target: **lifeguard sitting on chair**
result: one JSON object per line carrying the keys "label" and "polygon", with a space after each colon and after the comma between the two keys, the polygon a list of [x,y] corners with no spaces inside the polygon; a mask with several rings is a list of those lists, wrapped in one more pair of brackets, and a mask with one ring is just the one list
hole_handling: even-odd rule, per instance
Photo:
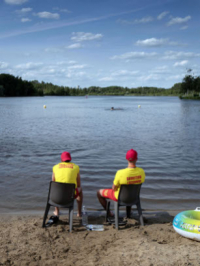
{"label": "lifeguard sitting on chair", "polygon": [[[71,162],[71,156],[69,152],[63,152],[61,155],[61,162],[54,166],[53,169],[52,177],[52,181],[63,183],[68,183],[75,184],[75,197],[77,201],[78,207],[78,212],[77,216],[81,218],[81,213],[83,197],[80,177],[79,166]],[[57,216],[59,216],[59,208],[55,206],[55,212],[53,213]]]}
{"label": "lifeguard sitting on chair", "polygon": [[126,158],[128,161],[128,167],[124,169],[118,170],[115,176],[113,183],[112,189],[101,189],[97,191],[97,196],[99,200],[99,201],[105,210],[106,210],[106,204],[107,206],[106,198],[116,201],[118,201],[118,198],[121,185],[138,184],[142,184],[145,180],[145,173],[143,169],[141,168],[136,167],[136,163],[138,158],[137,152],[135,150],[131,149],[126,154]]}

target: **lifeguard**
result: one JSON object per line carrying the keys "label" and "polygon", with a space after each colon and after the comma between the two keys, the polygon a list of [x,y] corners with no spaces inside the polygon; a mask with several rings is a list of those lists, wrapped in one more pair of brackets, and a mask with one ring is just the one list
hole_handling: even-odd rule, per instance
{"label": "lifeguard", "polygon": [[[81,183],[80,177],[79,166],[71,162],[71,157],[70,153],[65,151],[61,155],[61,162],[54,166],[53,169],[52,177],[52,181],[64,183],[70,183],[75,184],[75,189],[76,187],[75,193],[75,197],[77,201],[78,207],[78,212],[77,216],[81,218],[81,213],[83,196],[82,192]],[[55,210],[54,214],[59,217],[59,208],[56,207]]]}
{"label": "lifeguard", "polygon": [[131,149],[126,154],[126,158],[128,161],[128,167],[124,169],[118,170],[116,174],[113,182],[112,189],[101,189],[97,191],[97,196],[100,202],[104,209],[106,209],[106,203],[107,205],[106,198],[108,198],[118,202],[118,198],[121,185],[126,184],[124,185],[135,184],[140,184],[144,182],[145,180],[145,173],[143,169],[141,168],[136,167],[136,163],[138,158],[137,152],[135,150]]}

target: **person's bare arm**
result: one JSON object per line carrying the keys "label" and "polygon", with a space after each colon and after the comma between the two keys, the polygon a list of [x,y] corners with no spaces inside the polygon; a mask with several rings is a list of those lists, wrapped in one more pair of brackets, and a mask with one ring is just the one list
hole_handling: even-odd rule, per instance
{"label": "person's bare arm", "polygon": [[118,186],[115,186],[113,183],[112,188],[115,192],[116,191],[118,190]]}
{"label": "person's bare arm", "polygon": [[79,172],[77,175],[77,187],[81,187],[81,183],[80,174]]}
{"label": "person's bare arm", "polygon": [[56,182],[55,181],[55,175],[56,174],[52,173],[52,181]]}

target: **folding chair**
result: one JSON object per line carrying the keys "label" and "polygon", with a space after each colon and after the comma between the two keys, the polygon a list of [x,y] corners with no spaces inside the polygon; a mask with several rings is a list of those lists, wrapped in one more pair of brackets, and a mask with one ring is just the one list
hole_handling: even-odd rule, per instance
{"label": "folding chair", "polygon": [[131,208],[132,205],[136,205],[138,211],[140,223],[143,227],[144,226],[144,222],[143,219],[141,206],[140,201],[140,191],[142,183],[137,185],[121,185],[120,191],[119,194],[118,201],[114,201],[110,199],[107,199],[106,216],[106,222],[108,221],[108,217],[110,210],[110,202],[112,201],[114,202],[115,216],[115,227],[118,231],[119,223],[119,207],[122,206],[126,206],[127,217],[130,218]]}
{"label": "folding chair", "polygon": [[51,181],[49,187],[49,191],[47,201],[47,203],[44,215],[42,226],[43,228],[45,227],[45,223],[48,215],[49,210],[51,206],[62,208],[69,208],[69,218],[70,232],[72,231],[73,219],[74,196],[75,194],[75,184],[66,183],[62,183],[56,182]]}

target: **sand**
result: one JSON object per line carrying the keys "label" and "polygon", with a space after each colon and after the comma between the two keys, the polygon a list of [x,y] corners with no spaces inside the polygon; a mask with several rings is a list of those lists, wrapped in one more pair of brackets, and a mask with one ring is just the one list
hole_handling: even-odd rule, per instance
{"label": "sand", "polygon": [[199,253],[200,243],[180,236],[174,230],[172,226],[173,216],[166,212],[154,213],[144,213],[145,221],[145,227],[139,226],[138,221],[133,218],[129,219],[126,226],[122,226],[118,231],[114,229],[112,225],[108,225],[104,223],[104,213],[100,217],[90,216],[89,223],[104,224],[105,231],[101,232],[90,231],[86,231],[82,225],[80,219],[74,217],[73,232],[69,233],[69,228],[67,215],[61,216],[59,223],[48,228],[41,228],[42,220],[42,215],[38,216],[28,215],[21,217],[20,216],[6,215],[0,217],[1,222],[0,231],[0,265],[28,265],[32,266],[57,265],[85,265],[106,266],[139,265],[144,266],[177,265],[200,265]]}

